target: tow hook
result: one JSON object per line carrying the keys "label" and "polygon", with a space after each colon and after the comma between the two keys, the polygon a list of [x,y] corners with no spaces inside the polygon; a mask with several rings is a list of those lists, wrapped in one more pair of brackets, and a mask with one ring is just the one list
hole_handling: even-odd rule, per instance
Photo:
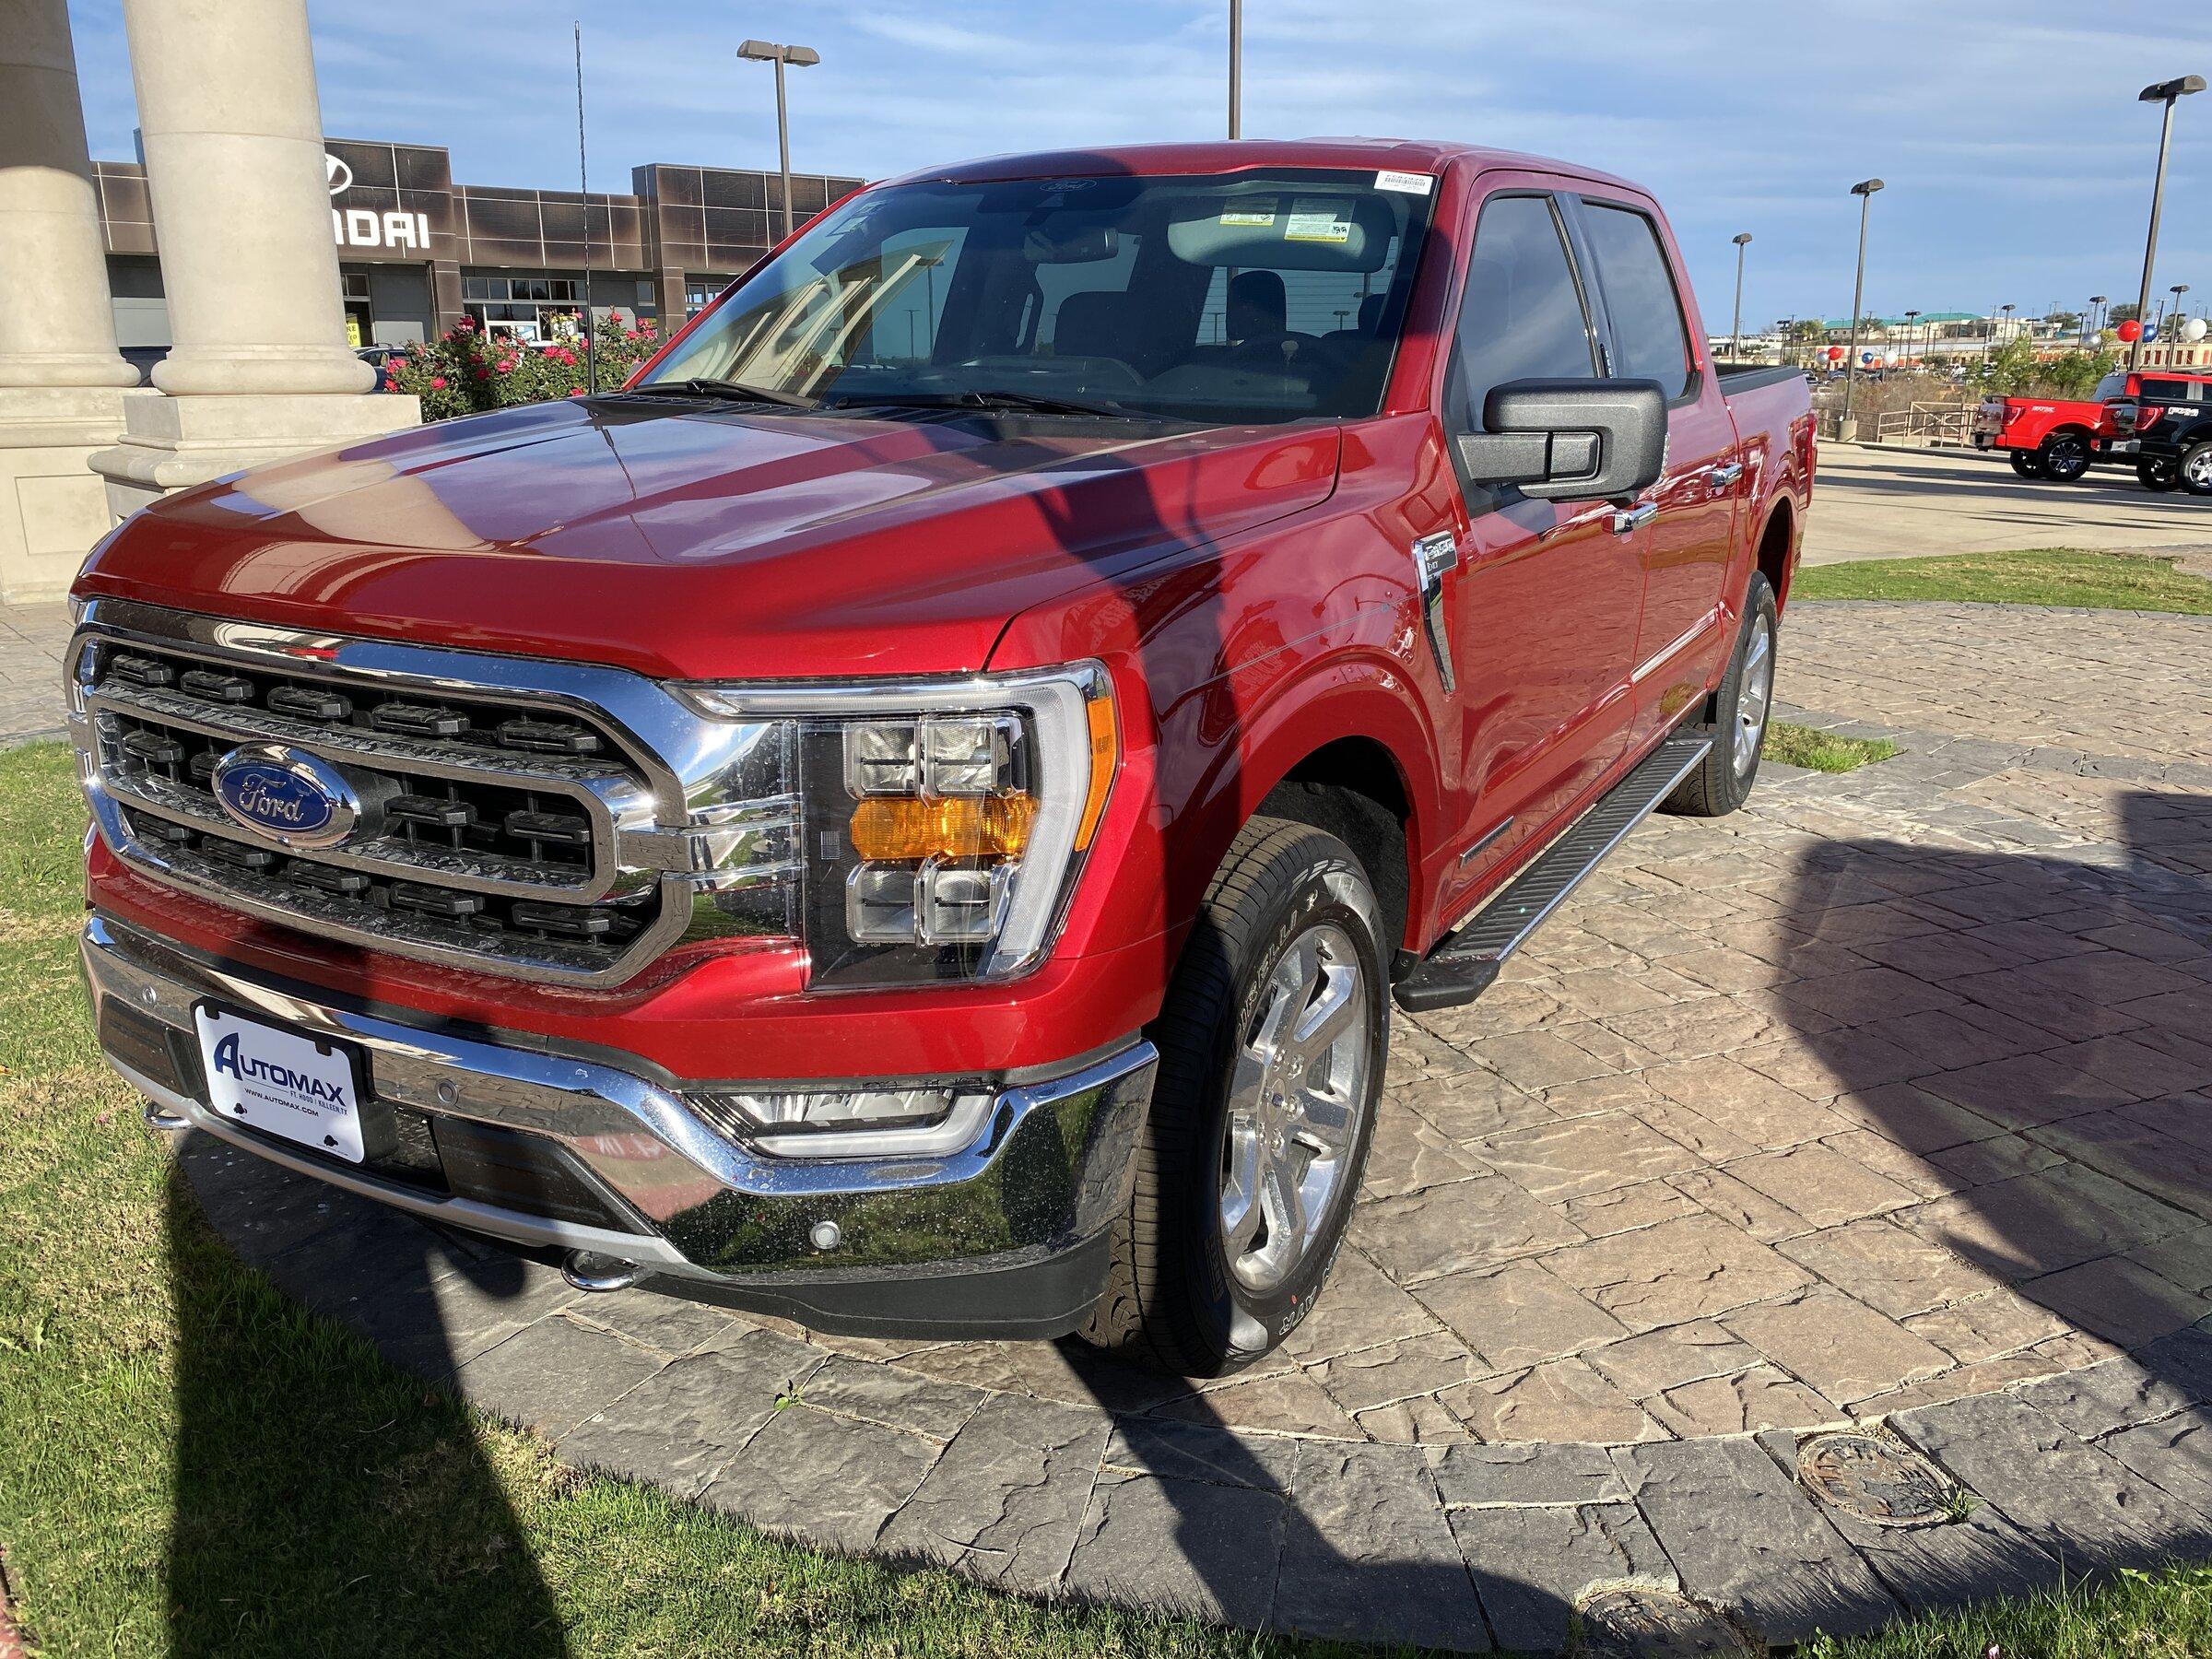
{"label": "tow hook", "polygon": [[629,1288],[642,1277],[644,1271],[639,1264],[589,1250],[576,1250],[570,1253],[562,1267],[563,1279],[572,1288],[588,1292],[607,1292]]}

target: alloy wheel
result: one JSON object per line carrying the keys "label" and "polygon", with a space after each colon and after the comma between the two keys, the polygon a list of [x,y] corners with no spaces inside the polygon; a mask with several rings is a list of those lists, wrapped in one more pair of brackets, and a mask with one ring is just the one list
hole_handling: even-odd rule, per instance
{"label": "alloy wheel", "polygon": [[1771,628],[1765,615],[1755,616],[1739,673],[1732,756],[1736,779],[1747,780],[1757,764],[1771,700],[1773,661]]}
{"label": "alloy wheel", "polygon": [[1266,971],[1257,1014],[1241,1040],[1230,1084],[1218,1186],[1219,1226],[1230,1271],[1247,1290],[1264,1294],[1287,1281],[1303,1261],[1335,1205],[1346,1200],[1346,1177],[1365,1113],[1371,1066],[1369,989],[1359,952],[1348,931],[1334,922],[1321,922],[1293,935]]}

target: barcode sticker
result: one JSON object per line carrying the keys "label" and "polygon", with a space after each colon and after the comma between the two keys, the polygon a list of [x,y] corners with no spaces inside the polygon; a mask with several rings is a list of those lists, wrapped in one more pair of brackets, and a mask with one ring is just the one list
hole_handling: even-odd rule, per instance
{"label": "barcode sticker", "polygon": [[1424,196],[1430,194],[1435,182],[1432,175],[1406,171],[1385,170],[1378,172],[1375,182],[1376,189]]}

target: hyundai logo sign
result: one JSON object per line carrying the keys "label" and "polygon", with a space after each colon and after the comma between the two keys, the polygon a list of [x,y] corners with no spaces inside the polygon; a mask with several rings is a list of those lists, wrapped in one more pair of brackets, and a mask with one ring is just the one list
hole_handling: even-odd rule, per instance
{"label": "hyundai logo sign", "polygon": [[281,744],[254,744],[234,748],[219,759],[211,777],[213,792],[223,811],[241,825],[281,844],[318,849],[337,846],[354,830],[362,814],[359,795],[338,770],[316,757]]}

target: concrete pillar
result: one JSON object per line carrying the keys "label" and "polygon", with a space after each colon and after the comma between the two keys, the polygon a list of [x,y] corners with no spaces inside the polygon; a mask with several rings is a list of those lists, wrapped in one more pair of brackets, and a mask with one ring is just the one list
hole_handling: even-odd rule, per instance
{"label": "concrete pillar", "polygon": [[124,422],[125,388],[136,387],[137,374],[117,353],[96,194],[85,135],[65,0],[0,0],[0,603],[60,594],[108,521],[101,482],[86,465],[90,455],[113,441]]}
{"label": "concrete pillar", "polygon": [[124,0],[124,10],[173,348],[153,377],[168,399],[133,406],[122,442],[95,460],[118,517],[160,494],[278,457],[382,433],[419,420],[416,399],[370,393],[376,376],[347,347],[327,185],[320,113],[304,0]]}

